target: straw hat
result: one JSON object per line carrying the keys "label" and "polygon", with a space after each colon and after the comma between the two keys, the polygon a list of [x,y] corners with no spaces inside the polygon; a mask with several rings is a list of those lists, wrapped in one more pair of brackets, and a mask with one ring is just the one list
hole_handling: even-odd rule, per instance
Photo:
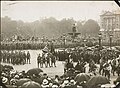
{"label": "straw hat", "polygon": [[44,79],[42,83],[43,85],[47,85],[48,84],[48,80],[46,79]]}
{"label": "straw hat", "polygon": [[2,78],[2,83],[7,83],[8,81],[9,80],[5,77]]}
{"label": "straw hat", "polygon": [[64,80],[63,84],[66,85],[70,82],[68,80]]}
{"label": "straw hat", "polygon": [[52,88],[58,88],[58,85],[53,85]]}
{"label": "straw hat", "polygon": [[15,75],[14,77],[15,79],[19,79],[19,75]]}
{"label": "straw hat", "polygon": [[15,85],[17,81],[17,79],[12,79],[10,80],[10,84],[11,84]]}
{"label": "straw hat", "polygon": [[70,83],[71,85],[75,85],[76,82],[72,79],[71,81],[70,79]]}

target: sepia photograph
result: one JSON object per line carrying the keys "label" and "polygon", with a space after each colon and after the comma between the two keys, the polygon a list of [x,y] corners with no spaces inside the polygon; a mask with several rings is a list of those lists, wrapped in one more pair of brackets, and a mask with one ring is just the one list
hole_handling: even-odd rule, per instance
{"label": "sepia photograph", "polygon": [[115,1],[1,1],[1,27],[0,38],[1,42],[0,59],[0,88],[120,88],[120,8]]}

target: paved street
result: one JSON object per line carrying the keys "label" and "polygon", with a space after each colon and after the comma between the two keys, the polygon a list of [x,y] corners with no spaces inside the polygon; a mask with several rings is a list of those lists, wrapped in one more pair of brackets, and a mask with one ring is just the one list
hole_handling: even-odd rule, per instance
{"label": "paved street", "polygon": [[[42,52],[41,50],[28,50],[30,51],[31,59],[31,64],[19,65],[13,65],[15,66],[11,65],[13,66],[15,70],[20,71],[25,70],[26,71],[32,68],[36,68],[37,66],[37,57],[39,53],[43,53]],[[50,67],[47,68],[43,67],[45,68],[40,68],[45,72],[43,73],[47,73],[50,77],[54,77],[56,75],[62,75],[64,71],[63,68],[64,70],[64,62],[60,61],[57,61],[56,65],[57,63],[57,67],[53,67],[49,68]],[[113,83],[113,81],[117,78],[117,74],[116,76],[112,76],[111,74],[111,83]],[[5,64],[5,63],[4,62],[4,64]]]}
{"label": "paved street", "polygon": [[[20,71],[25,70],[27,73],[27,69],[28,70],[32,68],[37,68],[37,57],[39,53],[43,53],[42,52],[41,50],[28,50],[30,51],[31,59],[31,64],[19,65],[13,65],[15,66],[11,65],[13,66],[15,70]],[[43,67],[45,68],[40,68],[45,72],[43,73],[47,73],[49,76],[54,77],[55,73],[57,75],[62,75],[64,71],[63,68],[64,68],[64,64],[63,63],[65,62],[57,61],[56,65],[57,63],[57,67],[48,68],[50,67],[47,68]],[[6,64],[5,62],[4,64]]]}

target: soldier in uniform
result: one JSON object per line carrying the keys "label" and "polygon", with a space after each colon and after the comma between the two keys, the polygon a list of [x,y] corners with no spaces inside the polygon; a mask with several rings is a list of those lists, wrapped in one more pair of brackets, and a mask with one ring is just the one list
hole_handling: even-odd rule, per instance
{"label": "soldier in uniform", "polygon": [[24,63],[26,63],[26,56],[27,58],[25,51],[23,51],[22,58],[23,56]]}
{"label": "soldier in uniform", "polygon": [[16,55],[16,59],[15,64],[17,64],[17,66],[20,62],[20,57],[19,50]]}
{"label": "soldier in uniform", "polygon": [[17,63],[22,64],[22,55],[20,50],[19,53],[19,62]]}
{"label": "soldier in uniform", "polygon": [[4,51],[3,54],[3,61],[5,64],[6,60],[6,51]]}
{"label": "soldier in uniform", "polygon": [[46,60],[44,52],[42,55],[43,62],[42,64],[42,68],[44,64],[46,67]]}
{"label": "soldier in uniform", "polygon": [[50,64],[50,54],[48,54],[46,58],[47,64],[47,68],[48,66],[51,67]]}
{"label": "soldier in uniform", "polygon": [[43,57],[41,57],[40,63],[40,67],[43,68]]}
{"label": "soldier in uniform", "polygon": [[64,74],[68,69],[67,70],[68,59],[65,60],[64,69]]}
{"label": "soldier in uniform", "polygon": [[1,63],[3,58],[3,54],[1,50],[0,52],[1,58],[0,59],[0,63]]}
{"label": "soldier in uniform", "polygon": [[15,52],[11,51],[11,56],[10,54],[11,62],[13,64],[14,53]]}
{"label": "soldier in uniform", "polygon": [[52,53],[51,56],[51,67],[53,67],[53,63],[56,68],[56,58]]}
{"label": "soldier in uniform", "polygon": [[40,62],[41,64],[41,58],[40,53],[37,58],[38,67],[39,69],[39,64],[41,67]]}
{"label": "soldier in uniform", "polygon": [[28,50],[27,55],[27,64],[29,62],[30,65],[30,54]]}
{"label": "soldier in uniform", "polygon": [[7,63],[10,63],[10,53],[11,52],[7,51]]}

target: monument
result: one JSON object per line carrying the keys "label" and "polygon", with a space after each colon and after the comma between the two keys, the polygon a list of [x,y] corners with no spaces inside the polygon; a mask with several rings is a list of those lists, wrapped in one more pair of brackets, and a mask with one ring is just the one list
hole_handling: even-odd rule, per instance
{"label": "monument", "polygon": [[72,40],[73,43],[75,39],[78,35],[82,34],[77,32],[77,27],[75,22],[72,27],[72,32],[71,33],[67,33],[71,36]]}

